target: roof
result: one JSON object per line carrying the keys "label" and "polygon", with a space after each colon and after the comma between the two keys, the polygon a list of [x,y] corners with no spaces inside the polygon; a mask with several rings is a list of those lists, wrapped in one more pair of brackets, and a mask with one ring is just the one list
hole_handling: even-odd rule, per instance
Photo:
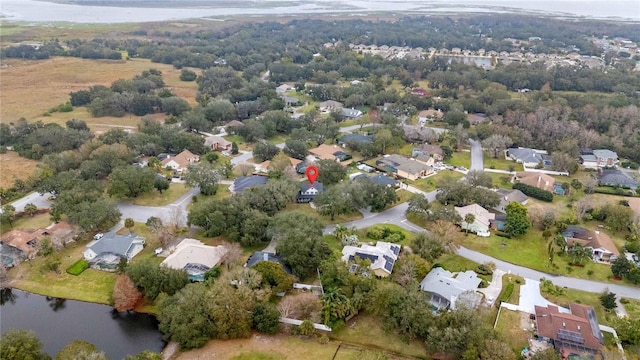
{"label": "roof", "polygon": [[528,200],[528,196],[523,193],[519,190],[513,189],[514,190],[503,189],[499,189],[495,191],[500,197],[500,204],[493,209],[503,209],[511,202],[517,202],[524,205]]}
{"label": "roof", "polygon": [[518,174],[518,178],[519,182],[527,185],[536,187],[547,191],[554,192],[554,187],[555,179],[547,174],[536,172],[523,172]]}
{"label": "roof", "polygon": [[612,186],[617,185],[630,188],[635,188],[640,185],[640,181],[634,179],[631,175],[624,171],[617,169],[603,169],[598,176],[599,181],[606,185]]}
{"label": "roof", "polygon": [[315,148],[309,150],[310,153],[314,155],[320,159],[327,160],[336,160],[336,156],[334,156],[334,153],[339,150],[337,146],[338,145],[331,145],[321,144],[321,145]]}
{"label": "roof", "polygon": [[422,144],[418,147],[414,148],[414,151],[417,150],[417,152],[421,152],[421,153],[429,155],[430,154],[434,154],[442,156],[444,156],[444,153],[441,147],[437,145],[433,145],[425,143],[426,144]]}
{"label": "roof", "polygon": [[350,118],[355,118],[360,116],[364,114],[363,113],[361,110],[355,109],[343,108],[342,111],[342,113],[345,117]]}
{"label": "roof", "polygon": [[315,181],[312,185],[309,181],[305,181],[301,183],[300,187],[300,191],[305,192],[309,190],[310,189],[314,188],[319,192],[320,192],[324,191],[324,187],[322,183],[318,181]]}
{"label": "roof", "polygon": [[259,175],[254,175],[250,176],[241,176],[236,179],[233,184],[231,191],[235,193],[241,192],[249,188],[265,185],[268,181],[268,177]]}
{"label": "roof", "polygon": [[473,271],[469,270],[462,273],[458,273],[454,278],[454,274],[440,267],[436,267],[431,270],[420,283],[420,290],[437,294],[449,300],[456,298],[461,294],[468,291],[475,291],[482,280],[476,276],[478,275]]}
{"label": "roof", "polygon": [[18,249],[24,253],[29,253],[37,250],[36,245],[37,242],[46,236],[65,236],[73,232],[73,227],[66,222],[59,222],[51,225],[46,228],[32,229],[14,229],[0,236],[0,242],[6,245]]}
{"label": "roof", "polygon": [[488,228],[490,225],[490,221],[495,219],[495,215],[477,204],[473,204],[463,207],[455,207],[455,211],[458,213],[463,220],[467,214],[473,214],[475,217],[474,223],[478,223]]}
{"label": "roof", "polygon": [[369,259],[371,262],[370,269],[375,270],[381,270],[387,274],[391,274],[393,270],[393,267],[401,249],[400,245],[390,243],[386,242],[378,241],[375,246],[365,244],[360,247],[352,246],[345,246],[342,251],[342,260],[346,262],[355,261],[356,257],[363,259]]}
{"label": "roof", "polygon": [[597,149],[592,151],[593,155],[594,155],[599,158],[606,159],[618,159],[618,156],[616,152],[606,149]]}
{"label": "roof", "polygon": [[282,96],[281,98],[285,103],[289,103],[294,104],[299,102],[299,99],[295,97],[284,95],[286,96]]}
{"label": "roof", "polygon": [[196,155],[185,149],[180,153],[174,157],[168,157],[162,161],[162,167],[166,166],[169,162],[173,161],[178,164],[179,168],[185,168],[192,164],[193,162],[197,162],[199,160],[199,156]]}
{"label": "roof", "polygon": [[235,126],[244,126],[245,124],[240,121],[236,120],[232,120],[225,124],[226,127]]}
{"label": "roof", "polygon": [[411,174],[417,174],[424,170],[427,170],[433,168],[418,162],[416,160],[405,157],[401,155],[393,154],[384,157],[376,162],[390,165],[397,169],[405,172]]}
{"label": "roof", "polygon": [[525,163],[539,163],[543,160],[542,155],[543,151],[527,148],[509,148],[508,151],[510,156],[518,161]]}
{"label": "roof", "polygon": [[221,136],[216,135],[212,135],[212,136],[207,137],[204,144],[206,147],[210,147],[216,143],[222,147],[230,146],[232,144],[231,143]]}
{"label": "roof", "polygon": [[418,115],[420,117],[433,117],[440,118],[444,116],[443,112],[433,109],[427,109],[429,110],[424,110],[419,112]]}
{"label": "roof", "polygon": [[252,267],[258,263],[264,261],[276,262],[281,265],[285,272],[291,275],[292,271],[284,262],[280,257],[272,253],[257,251],[256,250],[249,258],[246,263],[246,267]]}
{"label": "roof", "polygon": [[594,249],[604,249],[617,256],[619,256],[620,252],[608,235],[599,231],[592,231],[584,229],[586,231],[574,231],[566,230],[562,233],[567,237],[567,244],[571,246],[577,242],[586,247],[590,247]]}
{"label": "roof", "polygon": [[546,338],[553,339],[555,344],[556,348],[561,349],[565,347],[582,347],[592,350],[598,350],[603,346],[604,342],[593,307],[573,303],[569,305],[571,313],[560,313],[557,306],[549,305],[547,307],[535,306],[535,311],[538,335]]}
{"label": "roof", "polygon": [[373,136],[369,135],[364,135],[356,133],[352,133],[352,134],[345,135],[339,138],[338,141],[339,144],[360,143],[373,143]]}
{"label": "roof", "polygon": [[332,100],[328,100],[323,102],[322,102],[317,105],[318,108],[341,108],[344,106],[343,103],[336,101]]}
{"label": "roof", "polygon": [[145,239],[134,233],[129,233],[125,235],[119,235],[113,232],[105,234],[105,236],[98,240],[94,240],[87,244],[85,250],[91,249],[95,254],[99,255],[102,253],[111,253],[123,257],[131,257],[130,251],[135,243],[144,244]]}
{"label": "roof", "polygon": [[197,240],[193,239],[184,239],[177,245],[175,249],[160,265],[174,269],[182,270],[189,265],[199,264],[211,268],[219,264],[228,250],[223,246],[208,246]]}
{"label": "roof", "polygon": [[341,162],[347,160],[352,159],[352,156],[349,154],[345,152],[341,151],[337,151],[332,154]]}

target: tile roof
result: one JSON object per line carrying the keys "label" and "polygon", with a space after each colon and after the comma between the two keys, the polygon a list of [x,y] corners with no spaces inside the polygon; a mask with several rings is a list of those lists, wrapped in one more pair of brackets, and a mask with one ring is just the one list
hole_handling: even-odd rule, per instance
{"label": "tile roof", "polygon": [[200,157],[196,155],[185,149],[184,151],[173,157],[169,157],[165,158],[162,162],[162,167],[166,166],[169,162],[173,161],[178,164],[179,168],[182,169],[186,168],[190,165],[198,161]]}
{"label": "tile roof", "polygon": [[195,239],[184,239],[177,245],[173,251],[160,265],[174,269],[182,270],[188,265],[193,265],[198,264],[203,265],[209,269],[219,264],[228,250],[223,246],[209,246]]}
{"label": "tile roof", "polygon": [[574,347],[579,348],[583,347],[587,350],[597,351],[603,346],[604,342],[593,307],[573,303],[569,305],[571,313],[560,313],[557,306],[550,305],[546,307],[535,306],[535,311],[538,335],[546,338],[553,339],[557,349],[570,348]]}
{"label": "tile roof", "polygon": [[334,154],[335,152],[340,150],[338,146],[336,145],[331,145],[321,144],[321,145],[315,148],[309,150],[309,152],[320,159],[325,160],[336,160],[336,156]]}

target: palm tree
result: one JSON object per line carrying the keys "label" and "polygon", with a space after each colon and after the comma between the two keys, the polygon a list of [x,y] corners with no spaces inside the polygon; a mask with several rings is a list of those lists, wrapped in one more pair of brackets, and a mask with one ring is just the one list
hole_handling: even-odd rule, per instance
{"label": "palm tree", "polygon": [[465,221],[466,225],[465,229],[468,234],[468,232],[469,226],[474,223],[475,219],[475,215],[471,213],[467,213],[464,218],[464,223]]}
{"label": "palm tree", "polygon": [[576,242],[569,252],[573,257],[573,264],[578,264],[582,265],[584,260],[587,259],[592,259],[593,254],[591,249],[584,247],[580,244]]}
{"label": "palm tree", "polygon": [[329,324],[334,321],[344,319],[349,314],[351,307],[349,300],[343,292],[338,288],[326,288],[321,300],[323,306],[322,313],[324,324]]}

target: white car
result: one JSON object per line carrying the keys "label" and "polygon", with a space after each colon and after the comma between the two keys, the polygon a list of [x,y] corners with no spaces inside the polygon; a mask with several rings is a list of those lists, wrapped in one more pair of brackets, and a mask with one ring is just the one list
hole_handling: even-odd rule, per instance
{"label": "white car", "polygon": [[104,237],[104,234],[103,233],[100,233],[96,234],[93,238],[94,240],[98,240]]}

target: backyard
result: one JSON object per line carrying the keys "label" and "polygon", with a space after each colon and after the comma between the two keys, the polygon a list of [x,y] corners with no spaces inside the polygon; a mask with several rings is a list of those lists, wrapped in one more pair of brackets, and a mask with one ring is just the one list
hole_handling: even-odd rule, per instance
{"label": "backyard", "polygon": [[459,172],[450,170],[440,170],[435,174],[431,176],[414,181],[409,185],[411,185],[423,191],[428,192],[435,191],[436,187],[440,181],[455,181],[461,179],[465,175]]}

